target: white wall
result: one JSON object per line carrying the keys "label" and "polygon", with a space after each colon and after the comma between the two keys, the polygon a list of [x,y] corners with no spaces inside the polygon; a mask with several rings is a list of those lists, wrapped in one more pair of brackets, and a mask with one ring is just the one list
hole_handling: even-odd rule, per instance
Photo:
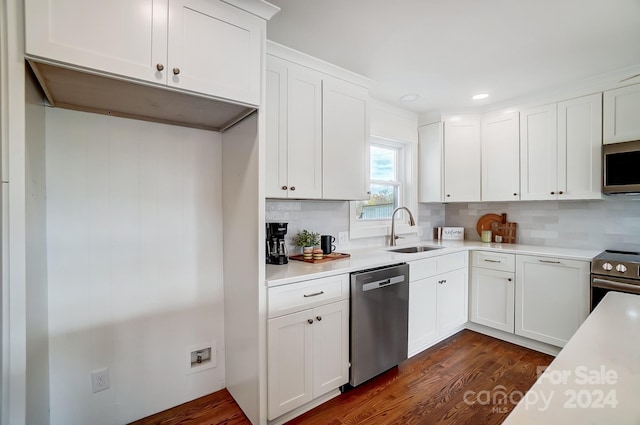
{"label": "white wall", "polygon": [[[221,136],[217,133],[58,109],[46,108],[47,237],[48,249],[51,425],[117,424],[126,423],[225,387],[222,258],[222,229]],[[217,340],[217,367],[193,374],[188,373],[187,347],[212,340]],[[110,368],[111,389],[94,394],[91,389],[90,372],[104,367]]]}

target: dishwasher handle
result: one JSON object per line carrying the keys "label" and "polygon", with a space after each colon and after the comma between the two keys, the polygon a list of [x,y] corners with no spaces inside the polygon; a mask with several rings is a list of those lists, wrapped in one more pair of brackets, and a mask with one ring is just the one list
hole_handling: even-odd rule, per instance
{"label": "dishwasher handle", "polygon": [[406,279],[406,275],[399,275],[392,277],[372,282],[369,282],[362,285],[362,291],[364,292],[377,289],[404,282]]}

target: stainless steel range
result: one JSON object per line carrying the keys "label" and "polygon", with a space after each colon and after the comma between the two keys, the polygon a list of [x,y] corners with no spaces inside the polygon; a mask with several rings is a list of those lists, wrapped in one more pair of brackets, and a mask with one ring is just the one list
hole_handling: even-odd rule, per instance
{"label": "stainless steel range", "polygon": [[600,302],[607,292],[612,291],[636,294],[640,294],[640,253],[623,251],[607,250],[595,257],[592,262],[591,275],[591,311]]}

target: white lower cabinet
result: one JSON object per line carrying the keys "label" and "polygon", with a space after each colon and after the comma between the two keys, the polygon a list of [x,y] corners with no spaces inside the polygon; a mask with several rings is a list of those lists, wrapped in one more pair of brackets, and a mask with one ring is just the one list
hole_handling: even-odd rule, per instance
{"label": "white lower cabinet", "polygon": [[521,255],[516,255],[515,320],[515,334],[556,346],[563,347],[589,314],[590,262]]}
{"label": "white lower cabinet", "polygon": [[409,319],[408,353],[411,357],[461,328],[467,321],[468,256],[466,252],[462,252],[410,262]]}
{"label": "white lower cabinet", "polygon": [[515,260],[513,254],[499,254],[477,251],[472,253],[472,263],[470,293],[470,321],[510,333],[514,333],[515,274]]}
{"label": "white lower cabinet", "polygon": [[[269,297],[268,341],[267,345],[268,365],[268,418],[272,420],[318,397],[347,383],[349,376],[349,309],[348,290],[349,274],[292,284],[281,287],[270,288]],[[287,311],[286,306],[287,302],[300,311],[273,317],[278,312]],[[330,290],[337,284],[342,290]]]}

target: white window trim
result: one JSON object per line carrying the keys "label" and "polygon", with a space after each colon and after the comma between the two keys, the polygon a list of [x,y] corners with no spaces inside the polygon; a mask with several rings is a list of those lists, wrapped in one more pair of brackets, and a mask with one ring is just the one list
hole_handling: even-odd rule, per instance
{"label": "white window trim", "polygon": [[[409,226],[408,221],[408,215],[401,211],[396,214],[396,224],[395,228],[398,235],[404,234],[419,233],[418,227],[417,178],[417,144],[407,141],[403,141],[374,136],[370,136],[372,142],[380,141],[384,144],[392,145],[401,148],[401,153],[403,157],[398,159],[402,162],[401,170],[404,172],[404,190],[402,204],[398,206],[406,206],[412,213],[417,226]],[[356,220],[356,202],[351,200],[349,214],[350,218],[349,239],[358,239],[363,238],[389,236],[391,232],[391,220],[361,221]]]}

